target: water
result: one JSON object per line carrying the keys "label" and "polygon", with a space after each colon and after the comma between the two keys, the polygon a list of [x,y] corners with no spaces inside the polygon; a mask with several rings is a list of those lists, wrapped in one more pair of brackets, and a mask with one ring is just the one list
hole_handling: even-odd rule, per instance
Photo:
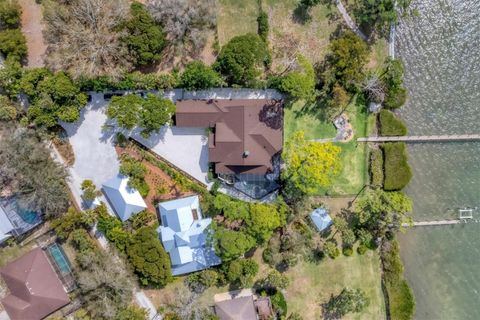
{"label": "water", "polygon": [[[404,62],[406,70],[405,83],[409,91],[409,100],[400,113],[407,123],[411,134],[445,134],[480,133],[480,13],[480,0],[415,0],[412,6],[420,12],[418,17],[404,19],[397,30],[396,54]],[[400,237],[402,258],[405,264],[407,278],[414,291],[417,301],[416,319],[429,320],[480,319],[480,309],[480,237],[480,223],[445,227],[429,227],[410,230]],[[465,143],[409,144],[410,161],[415,175],[406,191],[414,199],[414,220],[430,220],[442,218],[455,218],[459,207],[480,207],[480,142]]]}
{"label": "water", "polygon": [[51,256],[54,260],[59,270],[62,274],[69,274],[70,272],[70,267],[66,257],[58,245],[58,244],[55,243],[47,248]]}

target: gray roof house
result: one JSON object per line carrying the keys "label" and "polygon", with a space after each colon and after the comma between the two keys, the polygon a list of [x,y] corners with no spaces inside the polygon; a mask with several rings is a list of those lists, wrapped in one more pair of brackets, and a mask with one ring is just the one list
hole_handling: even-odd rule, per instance
{"label": "gray roof house", "polygon": [[135,189],[128,186],[128,182],[129,178],[119,174],[106,182],[101,186],[111,206],[122,221],[126,221],[132,215],[142,211],[147,208],[147,206],[139,192]]}
{"label": "gray roof house", "polygon": [[160,203],[158,207],[160,214],[161,224],[157,230],[164,247],[170,256],[172,267],[172,275],[179,275],[193,272],[208,268],[221,263],[221,259],[216,255],[213,248],[207,242],[207,238],[209,230],[208,226],[212,223],[212,218],[207,218],[203,219],[199,203],[198,195],[183,198]]}
{"label": "gray roof house", "polygon": [[327,211],[325,208],[318,208],[311,212],[310,216],[312,221],[318,230],[319,231],[321,232],[327,229],[332,224],[332,220]]}

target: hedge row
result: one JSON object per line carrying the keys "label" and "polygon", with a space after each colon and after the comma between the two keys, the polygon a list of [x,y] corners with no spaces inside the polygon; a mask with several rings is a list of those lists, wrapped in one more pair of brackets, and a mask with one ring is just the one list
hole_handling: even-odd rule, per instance
{"label": "hedge row", "polygon": [[403,276],[404,269],[399,252],[399,246],[397,241],[393,240],[384,251],[383,257],[385,285],[388,293],[390,314],[390,318],[393,320],[408,320],[412,319],[415,309],[415,299],[412,291],[407,282]]}
{"label": "hedge row", "polygon": [[370,153],[370,171],[371,185],[378,188],[383,186],[384,178],[384,174],[383,167],[384,163],[383,158],[383,153],[381,149],[372,149]]}
{"label": "hedge row", "polygon": [[382,145],[382,147],[384,154],[384,189],[387,191],[394,191],[403,189],[409,182],[412,176],[412,172],[407,160],[407,152],[405,143],[386,143]]}
{"label": "hedge row", "polygon": [[403,121],[399,118],[392,112],[387,110],[381,110],[379,114],[379,132],[381,136],[402,136],[407,134],[407,128]]}

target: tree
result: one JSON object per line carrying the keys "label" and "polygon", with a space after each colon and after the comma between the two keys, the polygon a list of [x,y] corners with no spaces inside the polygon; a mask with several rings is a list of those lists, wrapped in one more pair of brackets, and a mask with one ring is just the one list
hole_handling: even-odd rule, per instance
{"label": "tree", "polygon": [[201,61],[193,61],[187,64],[185,69],[180,78],[181,84],[182,87],[187,90],[200,90],[207,89],[215,87],[219,87],[223,85],[223,81],[219,74],[214,70],[210,67],[206,65]]}
{"label": "tree", "polygon": [[386,96],[384,102],[385,107],[388,108],[393,109],[401,107],[405,103],[407,96],[407,91],[403,85],[403,81],[404,71],[403,65],[400,60],[388,58],[385,63],[384,70],[381,78],[386,88]]}
{"label": "tree", "polygon": [[255,246],[256,243],[254,238],[247,234],[241,231],[235,231],[227,229],[223,227],[216,227],[214,234],[214,244],[216,253],[221,257],[224,262],[237,258],[241,256],[247,251]]}
{"label": "tree", "polygon": [[286,223],[286,219],[285,215],[278,211],[274,206],[259,203],[255,203],[250,205],[250,218],[246,221],[248,228],[248,232],[253,236],[261,243],[268,241],[272,235],[273,231],[278,228],[282,226]]}
{"label": "tree", "polygon": [[108,251],[104,251],[97,248],[83,252],[77,252],[77,256],[76,281],[79,287],[81,296],[84,299],[87,310],[94,319],[99,318],[112,319],[127,305],[131,302],[133,293],[134,283],[129,275],[128,270],[121,260]]}
{"label": "tree", "polygon": [[410,4],[411,0],[356,0],[356,9],[354,10],[354,14],[361,24],[368,26],[371,30],[375,30],[378,32],[383,32],[387,31],[390,25],[398,21],[398,12],[402,13],[407,9]]}
{"label": "tree", "polygon": [[24,70],[19,62],[15,59],[7,57],[4,62],[3,68],[0,68],[0,88],[2,92],[12,99],[15,98],[18,93],[18,85],[21,78]]}
{"label": "tree", "polygon": [[157,131],[164,125],[170,121],[175,111],[175,105],[170,100],[159,97],[153,94],[148,94],[145,99],[135,94],[129,94],[125,96],[117,96],[113,97],[107,109],[107,116],[113,120],[114,118],[119,126],[128,130],[132,130],[134,127],[139,126],[143,128],[142,135],[148,137],[153,131]]}
{"label": "tree", "polygon": [[21,8],[17,1],[18,0],[0,0],[0,30],[5,29],[14,29],[18,27],[20,23],[21,13]]}
{"label": "tree", "polygon": [[164,36],[161,25],[155,21],[143,4],[137,2],[133,2],[130,7],[131,18],[124,23],[124,26],[129,34],[121,39],[127,46],[134,60],[135,65],[140,66],[148,65],[156,62],[160,60],[162,51],[166,44],[165,36]]}
{"label": "tree", "polygon": [[67,172],[63,166],[51,159],[49,150],[47,149],[43,140],[36,132],[30,129],[21,128],[14,130],[10,129],[2,134],[0,142],[0,184],[3,190],[10,190],[15,197],[21,208],[30,211],[34,211],[55,217],[67,211],[69,201],[68,190],[65,180],[67,176]]}
{"label": "tree", "polygon": [[268,14],[260,8],[260,13],[258,17],[257,16],[258,32],[259,36],[267,43],[268,39],[269,27]]}
{"label": "tree", "polygon": [[315,89],[315,81],[316,83],[314,68],[310,61],[300,54],[297,58],[297,63],[296,70],[290,72],[282,78],[278,89],[288,94],[292,97],[296,99],[302,99],[308,102],[314,101],[316,96]]}
{"label": "tree", "polygon": [[137,230],[134,234],[127,248],[127,253],[130,262],[131,262],[143,285],[164,286],[172,280],[170,259],[161,244],[156,231],[154,227],[144,227]]}
{"label": "tree", "polygon": [[367,95],[368,100],[374,102],[378,103],[382,103],[384,101],[386,92],[385,86],[383,82],[377,74],[373,73],[366,77],[362,85],[362,89]]}
{"label": "tree", "polygon": [[258,35],[251,33],[234,37],[223,47],[214,65],[214,69],[224,75],[229,85],[247,85],[252,82],[262,73],[261,68],[269,61],[270,57],[266,44]]}
{"label": "tree", "polygon": [[153,94],[148,94],[146,98],[143,102],[139,120],[138,125],[144,129],[141,133],[143,137],[148,137],[152,132],[160,130],[161,127],[170,122],[175,112],[176,108],[175,104],[171,100],[163,98]]}
{"label": "tree", "polygon": [[180,57],[181,63],[185,63],[189,58],[196,58],[204,48],[207,41],[208,31],[216,26],[216,5],[214,0],[148,0],[147,7],[152,15],[163,27],[163,29],[167,36],[168,42],[165,54],[165,60],[172,64],[176,59]]}
{"label": "tree", "polygon": [[140,111],[142,110],[143,100],[141,97],[135,94],[129,94],[125,96],[116,96],[112,97],[111,101],[107,109],[106,113],[108,117],[116,120],[119,126],[126,129],[131,130],[138,124]]}
{"label": "tree", "polygon": [[340,147],[336,146],[331,143],[322,143],[306,140],[302,131],[293,134],[291,138],[286,142],[282,156],[284,162],[287,168],[282,172],[282,178],[286,184],[287,192],[291,194],[299,194],[304,195],[314,192],[321,187],[326,187],[330,185],[333,179],[340,171],[339,155],[341,151]]}
{"label": "tree", "polygon": [[231,262],[228,267],[227,274],[227,279],[243,288],[252,286],[254,277],[258,272],[259,267],[257,263],[253,260],[249,259],[239,259]]}
{"label": "tree", "polygon": [[16,119],[17,117],[18,112],[16,106],[10,100],[7,96],[0,95],[0,121],[11,121]]}
{"label": "tree", "polygon": [[387,192],[380,189],[368,190],[356,203],[356,210],[359,219],[359,223],[371,232],[376,237],[384,237],[389,232],[394,232],[400,229],[401,225],[410,221],[408,213],[412,211],[412,202],[407,196],[400,192]]}
{"label": "tree", "polygon": [[80,92],[79,88],[72,80],[69,76],[62,72],[54,74],[49,73],[42,69],[35,77],[29,78],[32,82],[21,81],[22,87],[27,87],[30,94],[29,98],[31,105],[26,112],[29,119],[39,126],[52,127],[57,125],[58,121],[71,122],[77,121],[80,117],[80,111],[87,103],[87,98],[85,94]]}
{"label": "tree", "polygon": [[118,78],[124,73],[132,69],[132,61],[127,45],[121,40],[128,35],[126,30],[121,28],[120,24],[129,16],[129,2],[125,0],[73,0],[71,1],[43,1],[45,26],[44,38],[48,46],[48,54],[46,58],[46,63],[50,70],[65,70],[76,79],[82,76],[94,77],[104,75],[108,75],[114,78]]}
{"label": "tree", "polygon": [[96,187],[92,180],[87,179],[83,181],[81,185],[81,189],[83,192],[82,196],[84,200],[88,201],[92,201],[96,198],[97,194],[97,192]]}
{"label": "tree", "polygon": [[138,190],[143,197],[147,196],[150,190],[148,185],[145,180],[145,176],[147,169],[145,165],[141,162],[132,157],[126,155],[122,157],[120,167],[120,172],[121,174],[129,177],[128,186],[129,186]]}
{"label": "tree", "polygon": [[329,315],[336,317],[342,317],[351,312],[357,313],[363,311],[369,304],[369,300],[366,295],[362,290],[358,289],[354,289],[344,288],[338,296],[332,296],[328,303],[326,305],[326,310]]}
{"label": "tree", "polygon": [[121,310],[115,315],[114,320],[145,320],[149,319],[147,310],[143,308],[139,307],[135,305],[129,305],[129,306]]}
{"label": "tree", "polygon": [[326,57],[328,67],[327,72],[323,75],[327,82],[329,81],[333,82],[332,85],[337,82],[350,92],[355,92],[358,85],[360,85],[364,78],[364,67],[368,60],[369,52],[367,44],[352,31],[346,31],[339,37],[331,41],[330,46],[331,53]]}
{"label": "tree", "polygon": [[300,5],[308,8],[311,7],[318,5],[321,1],[322,0],[300,0]]}
{"label": "tree", "polygon": [[355,234],[352,229],[348,229],[343,232],[342,233],[342,242],[345,247],[352,247],[356,240],[356,238]]}
{"label": "tree", "polygon": [[283,289],[287,288],[289,284],[289,280],[288,277],[276,270],[272,270],[268,275],[261,283],[262,287],[268,289],[268,290],[279,289]]}
{"label": "tree", "polygon": [[58,238],[63,240],[68,238],[73,231],[79,228],[89,229],[95,222],[95,218],[90,211],[82,212],[78,211],[74,208],[70,207],[67,212],[67,213],[62,216],[55,219],[51,221],[51,226],[55,231]]}
{"label": "tree", "polygon": [[26,40],[22,32],[18,29],[8,29],[10,30],[0,31],[0,52],[6,56],[14,59],[20,62],[24,58],[27,52]]}

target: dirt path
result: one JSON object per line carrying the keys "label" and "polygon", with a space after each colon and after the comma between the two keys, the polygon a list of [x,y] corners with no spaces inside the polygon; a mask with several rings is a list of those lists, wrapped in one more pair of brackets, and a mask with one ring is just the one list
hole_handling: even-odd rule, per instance
{"label": "dirt path", "polygon": [[27,67],[40,67],[44,66],[44,57],[47,47],[44,41],[42,31],[43,31],[42,16],[42,9],[41,5],[36,3],[35,0],[19,0],[19,3],[22,8],[22,18],[21,16],[22,31],[26,38],[28,50],[27,63]]}

